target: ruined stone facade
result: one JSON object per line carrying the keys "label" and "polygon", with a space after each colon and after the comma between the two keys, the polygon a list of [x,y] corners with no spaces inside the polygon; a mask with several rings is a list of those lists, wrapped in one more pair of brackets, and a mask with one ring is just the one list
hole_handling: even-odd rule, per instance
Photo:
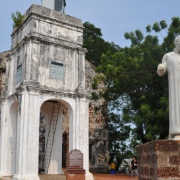
{"label": "ruined stone facade", "polygon": [[[1,84],[5,84],[1,98],[1,120],[0,143],[0,177],[7,176],[13,176],[13,179],[20,180],[39,180],[38,169],[42,165],[45,173],[50,174],[64,174],[62,161],[63,149],[63,128],[65,109],[67,109],[69,116],[68,152],[74,149],[80,150],[83,154],[83,167],[86,173],[85,180],[93,180],[93,176],[89,171],[89,111],[89,102],[90,96],[85,87],[85,57],[86,49],[82,48],[83,42],[83,25],[81,20],[38,5],[32,5],[27,11],[23,22],[20,26],[15,28],[11,36],[12,41],[10,58],[7,58],[5,75]],[[1,55],[2,59],[7,57],[6,52]],[[45,152],[41,147],[46,148]],[[41,146],[44,142],[45,147]]]}
{"label": "ruined stone facade", "polygon": [[[90,100],[89,111],[89,159],[90,171],[94,173],[103,172],[107,172],[109,167],[108,164],[108,134],[106,116],[106,101],[102,98],[98,98],[97,100],[93,100],[93,99]],[[104,87],[104,83],[98,84],[98,89],[94,90],[93,90],[92,86],[93,80],[96,75],[95,71],[95,67],[87,61],[85,63],[85,85],[86,89],[89,93],[96,92],[97,94],[102,91],[103,91]],[[65,108],[64,107],[62,119],[63,117],[63,134],[64,138],[63,143],[63,164],[66,164],[67,152],[68,148],[69,122],[69,114],[67,108]],[[1,69],[0,84],[1,91],[3,94],[6,90],[7,86],[5,86],[5,82],[7,81],[7,72],[5,75],[6,67],[6,61],[10,59],[11,51],[8,51],[0,53],[0,67]],[[43,139],[45,135],[44,136],[45,129],[45,125],[44,121],[43,114],[41,114],[39,119],[43,122],[40,125],[40,136],[42,133],[42,137],[39,138]],[[44,154],[43,149],[43,144],[41,144],[42,141],[40,140],[40,144],[39,149],[40,156]],[[39,159],[39,165],[41,168],[42,164]]]}
{"label": "ruined stone facade", "polygon": [[95,100],[91,99],[90,101],[89,108],[89,145],[90,171],[96,173],[107,173],[109,169],[108,160],[109,162],[108,147],[108,136],[107,119],[106,115],[107,107],[106,101],[101,97],[98,94],[105,90],[103,89],[105,88],[103,83],[99,83],[97,86],[97,90],[92,88],[93,80],[96,76],[95,67],[87,61],[86,62],[85,66],[86,82],[86,89],[92,93],[96,93],[99,97]]}
{"label": "ruined stone facade", "polygon": [[7,78],[5,74],[6,70],[6,63],[9,58],[10,58],[11,52],[12,51],[6,51],[1,53],[0,54],[0,93],[3,97],[4,96],[5,90],[5,85]]}
{"label": "ruined stone facade", "polygon": [[179,180],[180,178],[180,141],[170,140],[157,140],[139,146],[138,149],[138,166],[139,180],[165,180],[163,179],[170,180]]}

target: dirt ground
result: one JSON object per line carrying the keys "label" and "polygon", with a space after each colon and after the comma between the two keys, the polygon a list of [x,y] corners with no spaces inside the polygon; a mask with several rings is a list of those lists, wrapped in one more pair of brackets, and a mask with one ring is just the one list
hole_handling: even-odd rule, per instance
{"label": "dirt ground", "polygon": [[93,175],[95,180],[135,180],[135,178],[134,178],[129,175],[115,174],[95,174]]}
{"label": "dirt ground", "polygon": [[[93,174],[94,178],[94,180],[136,180],[136,179],[130,176],[130,175],[116,174]],[[64,175],[40,175],[40,180],[66,180],[66,176]],[[2,177],[4,178],[0,178],[0,180],[10,180],[13,178],[11,177]]]}

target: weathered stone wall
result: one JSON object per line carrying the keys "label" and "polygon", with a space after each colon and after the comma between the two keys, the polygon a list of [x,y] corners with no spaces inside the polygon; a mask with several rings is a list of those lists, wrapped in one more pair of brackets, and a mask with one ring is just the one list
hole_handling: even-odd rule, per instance
{"label": "weathered stone wall", "polygon": [[[9,78],[9,87],[8,91],[9,95],[11,95],[16,92],[16,88],[20,86],[20,83],[23,82],[29,85],[38,85],[45,91],[49,91],[49,90],[58,92],[75,93],[79,90],[85,88],[85,69],[84,60],[86,49],[82,48],[83,40],[83,25],[81,20],[58,12],[38,5],[32,5],[26,13],[24,22],[17,28],[13,30],[12,37],[12,49],[11,60],[9,64],[11,70],[10,75],[13,76]],[[51,76],[52,72],[51,67],[52,63],[61,64],[61,79],[52,78]],[[17,81],[16,75],[18,67],[22,67],[21,72],[21,82]]]}
{"label": "weathered stone wall", "polygon": [[151,142],[142,145],[138,147],[138,157],[139,163],[138,168],[139,176],[139,180],[165,180],[163,179],[170,180],[179,180],[180,178],[180,141],[170,140],[159,140]]}
{"label": "weathered stone wall", "polygon": [[83,43],[83,38],[82,33],[83,29],[81,20],[65,14],[61,13],[61,16],[57,11],[37,5],[33,5],[27,10],[23,24],[13,31],[12,36],[12,50],[18,46],[19,47],[24,41],[28,39],[30,35],[34,36],[35,38],[39,40],[40,39],[45,41],[50,41],[54,43],[54,44],[58,44],[61,43],[61,45],[75,47],[79,46],[80,48]]}
{"label": "weathered stone wall", "polygon": [[6,78],[5,74],[6,70],[6,63],[9,59],[11,54],[11,51],[4,51],[6,52],[1,52],[0,55],[0,94],[3,95],[4,95],[5,92]]}
{"label": "weathered stone wall", "polygon": [[[107,121],[106,114],[107,108],[105,99],[104,99],[100,97],[99,98],[95,100],[91,99],[89,107],[89,149],[90,167],[90,171],[94,173],[104,173],[108,172],[109,168],[108,161],[108,136]],[[105,88],[103,83],[101,83],[97,85],[97,89],[92,89],[93,80],[97,74],[96,73],[94,69],[95,67],[87,61],[86,62],[85,66],[86,82],[86,89],[88,89],[91,93],[93,92],[97,94],[98,95]]]}
{"label": "weathered stone wall", "polygon": [[0,154],[0,171],[2,176],[14,175],[13,179],[29,179],[38,180],[39,133],[39,118],[41,109],[49,123],[51,118],[53,122],[46,125],[50,129],[51,135],[45,136],[47,149],[45,156],[45,172],[52,174],[62,174],[62,133],[56,133],[55,130],[62,132],[62,124],[61,117],[64,108],[61,106],[48,108],[48,101],[52,101],[56,100],[68,108],[69,112],[69,150],[76,149],[80,150],[83,154],[83,167],[86,173],[86,179],[92,180],[93,176],[89,171],[89,126],[89,100],[90,96],[85,87],[85,57],[86,49],[82,48],[83,38],[83,25],[81,20],[55,11],[38,5],[32,5],[28,10],[25,18],[23,22],[18,28],[13,31],[12,36],[11,55],[6,64],[6,74],[7,80],[5,84],[7,89],[1,107],[2,113],[1,118],[2,132],[0,138],[1,143]]}
{"label": "weathered stone wall", "polygon": [[[90,101],[89,112],[89,137],[90,135],[89,143],[89,147],[90,167],[90,171],[95,172],[107,172],[109,167],[108,164],[108,133],[106,117],[106,101],[102,98],[97,99],[99,100],[92,100]],[[93,78],[96,76],[95,67],[87,61],[85,63],[85,70],[86,88],[90,93],[95,92],[98,94],[104,88],[104,84],[99,84],[97,89],[95,90],[92,89]],[[10,57],[11,51],[8,51],[0,53],[0,68],[1,72],[0,77],[0,86],[1,92],[4,92],[5,88],[5,80],[6,78],[4,74],[6,70],[6,61],[8,61]],[[64,114],[63,127],[63,133],[65,130],[68,134],[69,129],[68,126],[69,121],[68,119],[68,115],[66,112],[66,117]]]}

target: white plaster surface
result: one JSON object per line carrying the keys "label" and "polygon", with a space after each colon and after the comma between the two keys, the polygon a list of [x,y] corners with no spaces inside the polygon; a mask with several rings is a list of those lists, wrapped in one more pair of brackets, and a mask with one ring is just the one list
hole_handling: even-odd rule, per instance
{"label": "white plaster surface", "polygon": [[[86,180],[94,179],[89,171],[89,123],[89,116],[88,112],[89,96],[85,90],[85,64],[84,62],[85,50],[81,48],[82,44],[82,25],[79,20],[65,15],[64,14],[62,19],[70,19],[65,22],[59,21],[52,17],[48,19],[44,16],[40,17],[35,14],[29,17],[20,28],[14,31],[12,43],[12,53],[11,60],[7,62],[7,70],[8,84],[6,97],[1,104],[1,117],[0,152],[0,176],[14,175],[13,179],[24,180],[38,180],[39,132],[39,119],[41,111],[46,112],[47,130],[50,122],[52,106],[45,101],[54,100],[59,102],[68,109],[69,115],[69,152],[73,149],[78,149],[83,153],[84,161],[84,168],[86,172]],[[62,173],[62,114],[63,108],[60,108],[58,119],[54,145],[48,172],[52,174]],[[64,64],[64,81],[49,78],[50,61],[60,62]],[[22,81],[16,84],[16,75],[17,67],[22,63]],[[41,11],[42,6],[33,6],[31,10]],[[51,16],[56,15],[59,19],[62,16],[52,11]],[[37,39],[28,38],[32,36]],[[77,21],[77,23],[72,23]]]}
{"label": "white plaster surface", "polygon": [[169,138],[172,139],[176,136],[179,135],[180,135],[180,98],[179,94],[180,90],[180,36],[177,36],[175,40],[175,47],[173,52],[167,53],[164,56],[162,60],[162,63],[158,65],[158,67],[157,71],[159,76],[161,76],[168,72],[169,88]]}

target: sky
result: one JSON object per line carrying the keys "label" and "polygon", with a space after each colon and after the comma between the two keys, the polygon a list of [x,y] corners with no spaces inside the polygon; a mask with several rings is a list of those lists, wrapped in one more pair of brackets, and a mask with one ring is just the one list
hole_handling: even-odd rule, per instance
{"label": "sky", "polygon": [[[180,17],[180,0],[88,0],[66,0],[66,14],[77,18],[81,19],[83,23],[88,22],[93,24],[97,27],[101,29],[102,34],[105,41],[113,42],[121,47],[129,46],[130,42],[124,38],[124,33],[134,31],[138,29],[145,33],[146,31],[145,29],[147,25],[152,25],[154,22],[164,20],[169,24],[170,24],[172,17],[176,16]],[[41,0],[1,0],[0,5],[0,52],[6,51],[11,49],[11,43],[12,23],[11,14],[20,11],[23,15],[32,4],[41,4]]]}

